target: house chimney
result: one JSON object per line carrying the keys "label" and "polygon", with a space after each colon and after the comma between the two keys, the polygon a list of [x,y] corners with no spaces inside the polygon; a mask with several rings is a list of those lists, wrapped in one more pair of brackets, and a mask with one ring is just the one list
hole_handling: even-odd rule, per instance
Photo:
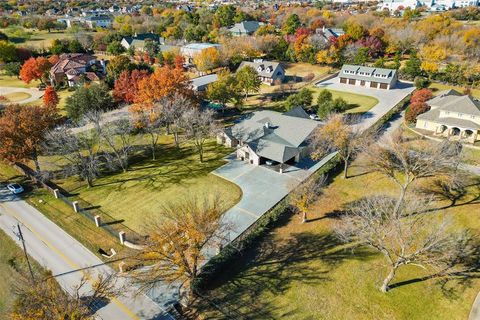
{"label": "house chimney", "polygon": [[269,129],[270,128],[270,124],[271,123],[267,122],[264,124],[265,128]]}

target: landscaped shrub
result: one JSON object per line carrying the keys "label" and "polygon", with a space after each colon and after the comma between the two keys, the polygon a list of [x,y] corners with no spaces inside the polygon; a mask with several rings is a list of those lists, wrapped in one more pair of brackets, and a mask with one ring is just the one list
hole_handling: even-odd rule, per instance
{"label": "landscaped shrub", "polygon": [[415,87],[418,89],[426,88],[430,85],[431,81],[427,78],[423,77],[416,77],[414,81]]}
{"label": "landscaped shrub", "polygon": [[416,121],[417,116],[430,110],[430,106],[423,102],[413,102],[408,108],[405,115],[405,118],[408,123],[412,123]]}

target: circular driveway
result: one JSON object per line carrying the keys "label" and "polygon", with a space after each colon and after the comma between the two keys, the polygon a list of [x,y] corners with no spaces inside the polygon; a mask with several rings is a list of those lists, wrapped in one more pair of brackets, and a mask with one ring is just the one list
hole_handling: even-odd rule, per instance
{"label": "circular driveway", "polygon": [[0,87],[0,95],[3,96],[14,93],[24,93],[29,95],[29,97],[25,99],[17,101],[14,102],[16,103],[25,104],[36,101],[42,98],[44,94],[44,92],[37,89],[28,88],[8,87]]}

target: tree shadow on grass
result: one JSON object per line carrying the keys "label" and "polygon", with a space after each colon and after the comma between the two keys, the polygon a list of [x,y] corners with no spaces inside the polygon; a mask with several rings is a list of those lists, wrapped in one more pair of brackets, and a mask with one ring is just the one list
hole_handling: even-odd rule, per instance
{"label": "tree shadow on grass", "polygon": [[[329,280],[329,272],[346,259],[369,259],[374,253],[363,248],[358,248],[354,254],[349,250],[344,249],[338,239],[331,234],[318,234],[310,232],[304,232],[296,234],[282,242],[269,237],[257,247],[249,250],[239,257],[239,261],[226,272],[212,282],[205,292],[210,302],[221,308],[224,312],[236,318],[247,319],[271,319],[280,307],[265,298],[265,295],[282,295],[295,283],[303,283],[311,286]],[[318,265],[320,261],[323,265],[320,269]],[[212,305],[204,305],[208,309]]]}

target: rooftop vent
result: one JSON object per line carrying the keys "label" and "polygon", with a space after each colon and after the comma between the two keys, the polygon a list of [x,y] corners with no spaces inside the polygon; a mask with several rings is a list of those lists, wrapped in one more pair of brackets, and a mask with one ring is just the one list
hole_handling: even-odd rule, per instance
{"label": "rooftop vent", "polygon": [[269,122],[265,122],[264,126],[266,126],[264,127],[268,129],[272,126],[271,125]]}

